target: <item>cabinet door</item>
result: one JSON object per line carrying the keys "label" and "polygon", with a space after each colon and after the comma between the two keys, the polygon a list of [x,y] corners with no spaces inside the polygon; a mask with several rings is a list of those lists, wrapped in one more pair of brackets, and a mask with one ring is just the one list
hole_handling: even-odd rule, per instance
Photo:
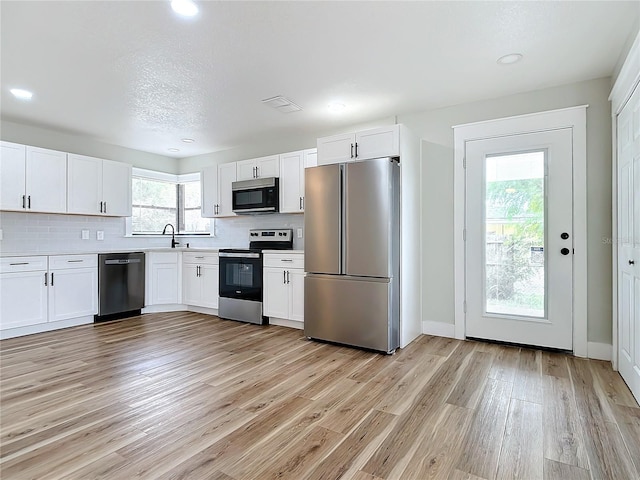
{"label": "cabinet door", "polygon": [[284,269],[278,268],[263,268],[263,283],[264,287],[263,296],[263,315],[270,317],[274,317],[286,319],[289,313],[289,287],[286,283],[286,273]]}
{"label": "cabinet door", "polygon": [[256,172],[257,174],[257,178],[268,177],[279,177],[280,173],[280,155],[272,155],[255,159],[257,168]]}
{"label": "cabinet door", "polygon": [[108,216],[125,217],[132,215],[132,166],[125,163],[106,160],[103,160],[102,173],[102,200],[104,201],[103,214]]}
{"label": "cabinet door", "polygon": [[67,199],[68,213],[95,215],[101,215],[102,189],[102,170],[103,162],[101,159],[79,155],[72,154],[68,154],[67,179],[68,184]]}
{"label": "cabinet door", "polygon": [[355,134],[342,134],[333,136],[321,138],[317,139],[317,165],[322,165],[353,161],[354,157],[355,143]]}
{"label": "cabinet door", "polygon": [[165,304],[178,304],[178,264],[170,263],[172,264],[153,264],[151,268],[151,273],[152,277],[151,282],[151,300],[150,305]]}
{"label": "cabinet door", "polygon": [[67,153],[33,147],[26,147],[26,179],[27,211],[51,213],[66,213],[67,185]]}
{"label": "cabinet door", "polygon": [[391,125],[393,126],[379,128],[356,133],[357,154],[356,159],[360,160],[392,156],[399,156],[400,152],[399,135],[399,125]]}
{"label": "cabinet door", "polygon": [[256,178],[256,163],[255,159],[246,160],[235,162],[236,168],[236,177],[238,181],[247,180]]}
{"label": "cabinet door", "polygon": [[304,321],[304,271],[299,269],[291,269],[289,272],[290,301],[289,306],[289,313],[290,311],[289,320]]}
{"label": "cabinet door", "polygon": [[23,210],[23,198],[25,194],[26,146],[7,142],[0,142],[0,210]]}
{"label": "cabinet door", "polygon": [[201,213],[202,217],[210,218],[215,216],[216,207],[218,203],[218,165],[206,168],[201,171]]}
{"label": "cabinet door", "polygon": [[301,191],[301,187],[304,183],[303,151],[298,151],[280,155],[280,169],[281,173],[279,182],[280,194],[280,212],[285,213],[298,213],[302,212],[303,193]]}
{"label": "cabinet door", "polygon": [[183,303],[187,305],[194,305],[196,306],[200,305],[201,299],[201,284],[200,277],[198,277],[198,266],[194,264],[183,264]]}
{"label": "cabinet door", "polygon": [[33,271],[29,272],[21,272],[0,274],[0,330],[39,324],[47,322],[47,298],[48,288],[45,284],[46,271]]}
{"label": "cabinet door", "polygon": [[236,181],[236,163],[227,163],[219,165],[218,174],[218,212],[217,217],[222,217],[235,216],[232,210],[232,182]]}
{"label": "cabinet door", "polygon": [[53,322],[68,319],[96,315],[98,310],[98,288],[97,284],[98,278],[97,268],[78,268],[74,269],[54,270],[50,272],[49,299],[48,297],[49,309],[48,321]]}
{"label": "cabinet door", "polygon": [[218,309],[219,287],[219,265],[200,265],[200,271],[201,297],[200,306]]}

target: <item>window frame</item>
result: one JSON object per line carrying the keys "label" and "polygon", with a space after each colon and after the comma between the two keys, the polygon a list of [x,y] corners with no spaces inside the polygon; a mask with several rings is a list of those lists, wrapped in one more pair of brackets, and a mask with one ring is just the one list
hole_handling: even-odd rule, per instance
{"label": "window frame", "polygon": [[[202,181],[200,172],[176,175],[163,172],[133,167],[132,172],[132,177],[137,177],[152,180],[170,183],[175,185],[177,190],[176,195],[176,204],[178,209],[184,209],[184,202],[180,206],[180,190],[179,185],[192,182],[199,181],[202,189]],[[183,238],[190,238],[215,237],[214,232],[214,219],[210,218],[209,230],[205,232],[178,233],[179,227],[178,223],[181,219],[180,210],[176,214],[176,225],[173,226],[177,229],[175,236]],[[125,237],[147,238],[164,237],[161,232],[155,233],[137,233],[133,231],[132,217],[125,217]]]}

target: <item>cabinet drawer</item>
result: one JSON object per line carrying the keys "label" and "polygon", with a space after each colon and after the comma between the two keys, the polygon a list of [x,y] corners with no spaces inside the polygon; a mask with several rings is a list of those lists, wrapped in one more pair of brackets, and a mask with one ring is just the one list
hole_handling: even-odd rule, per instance
{"label": "cabinet drawer", "polygon": [[178,264],[178,252],[150,252],[145,255],[149,256],[148,260],[150,263],[167,264]]}
{"label": "cabinet drawer", "polygon": [[47,260],[47,256],[28,256],[24,257],[8,257],[0,259],[0,273],[22,272],[33,271],[46,271],[48,265]]}
{"label": "cabinet drawer", "polygon": [[87,255],[58,255],[49,257],[49,264],[50,270],[63,269],[82,268],[97,267],[98,262],[97,259],[97,255],[93,254]]}
{"label": "cabinet drawer", "polygon": [[218,256],[218,252],[183,252],[183,263],[196,264],[207,264],[216,265],[219,263]]}
{"label": "cabinet drawer", "polygon": [[304,254],[279,254],[264,254],[264,267],[280,267],[295,268],[304,269]]}

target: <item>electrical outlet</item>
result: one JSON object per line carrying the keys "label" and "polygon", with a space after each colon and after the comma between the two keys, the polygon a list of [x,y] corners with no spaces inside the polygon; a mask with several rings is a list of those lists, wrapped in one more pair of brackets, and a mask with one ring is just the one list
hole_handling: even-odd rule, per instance
{"label": "electrical outlet", "polygon": [[104,240],[104,231],[102,231],[98,230],[96,233],[96,239],[100,241]]}
{"label": "electrical outlet", "polygon": [[302,228],[298,228],[297,231],[297,238],[302,238],[303,236],[303,230]]}
{"label": "electrical outlet", "polygon": [[85,229],[81,230],[81,239],[84,240],[89,240],[90,236],[90,233],[88,229]]}

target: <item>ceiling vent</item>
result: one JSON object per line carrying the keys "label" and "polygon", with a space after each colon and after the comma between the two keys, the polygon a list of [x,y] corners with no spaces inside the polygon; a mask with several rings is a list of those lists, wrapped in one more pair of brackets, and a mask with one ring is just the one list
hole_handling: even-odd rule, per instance
{"label": "ceiling vent", "polygon": [[263,104],[264,104],[277,110],[282,113],[289,113],[302,110],[302,108],[287,98],[283,96],[277,96],[262,100]]}

